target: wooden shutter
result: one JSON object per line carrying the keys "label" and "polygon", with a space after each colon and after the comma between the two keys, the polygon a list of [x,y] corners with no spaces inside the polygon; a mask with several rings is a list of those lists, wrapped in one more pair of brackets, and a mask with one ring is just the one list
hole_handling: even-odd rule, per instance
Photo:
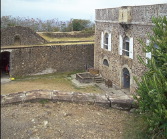
{"label": "wooden shutter", "polygon": [[119,54],[122,55],[123,42],[122,36],[120,34],[119,39]]}
{"label": "wooden shutter", "polygon": [[133,43],[133,38],[130,38],[130,41],[129,48],[130,46],[129,51],[129,58],[133,59],[133,46],[134,48]]}
{"label": "wooden shutter", "polygon": [[104,42],[104,34],[105,33],[101,32],[101,48],[103,48]]}
{"label": "wooden shutter", "polygon": [[109,33],[108,44],[108,50],[111,51],[111,33]]}

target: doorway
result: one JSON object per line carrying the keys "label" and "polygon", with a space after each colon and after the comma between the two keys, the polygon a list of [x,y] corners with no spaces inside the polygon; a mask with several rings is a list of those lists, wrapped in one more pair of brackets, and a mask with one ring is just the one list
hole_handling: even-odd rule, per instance
{"label": "doorway", "polygon": [[4,51],[5,52],[1,52],[0,55],[0,64],[1,62],[0,67],[1,73],[1,77],[8,77],[9,76],[9,72],[7,72],[7,68],[10,72],[10,52]]}
{"label": "doorway", "polygon": [[127,68],[124,68],[123,71],[123,88],[127,89],[130,88],[130,74]]}

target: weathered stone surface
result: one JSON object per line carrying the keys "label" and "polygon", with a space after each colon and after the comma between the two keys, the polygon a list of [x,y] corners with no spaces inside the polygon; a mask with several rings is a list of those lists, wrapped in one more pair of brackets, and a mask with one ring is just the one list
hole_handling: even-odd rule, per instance
{"label": "weathered stone surface", "polygon": [[109,99],[111,103],[111,107],[113,108],[126,110],[130,110],[132,108],[133,100],[129,99],[123,99],[115,98],[111,98]]}
{"label": "weathered stone surface", "polygon": [[[93,67],[94,63],[94,44],[82,44],[74,45],[64,45],[36,46],[24,48],[10,49],[11,50],[10,55],[10,75],[13,77],[21,76],[38,75],[51,73],[60,72],[67,72],[79,70],[84,70],[86,69],[86,65],[92,67]],[[3,48],[3,51],[8,50],[10,50],[6,48]]]}
{"label": "weathered stone surface", "polygon": [[54,102],[61,101],[71,102],[78,103],[87,103],[101,106],[108,107],[116,108],[117,109],[128,110],[132,108],[134,108],[133,101],[133,99],[129,99],[126,97],[119,97],[115,98],[114,96],[111,96],[99,94],[87,93],[71,92],[67,92],[52,90],[32,90],[34,91],[22,92],[6,95],[1,95],[1,104],[8,104],[21,102],[32,101],[36,101],[40,99],[45,99],[50,100]]}
{"label": "weathered stone surface", "polygon": [[24,101],[26,97],[24,92],[21,92],[17,93],[6,95],[3,97],[3,100],[1,100],[1,104],[7,104],[16,103]]}
{"label": "weathered stone surface", "polygon": [[55,101],[65,101],[72,102],[73,92],[66,92],[54,91],[52,95],[52,100]]}
{"label": "weathered stone surface", "polygon": [[52,91],[46,90],[39,90],[35,92],[36,98],[39,99],[43,99],[43,98],[47,99],[51,99],[52,97]]}
{"label": "weathered stone surface", "polygon": [[95,101],[95,97],[92,97],[92,94],[84,93],[74,92],[73,94],[72,101],[75,102],[83,102],[92,103],[92,105]]}
{"label": "weathered stone surface", "polygon": [[97,95],[99,94],[95,95],[96,96],[95,103],[95,104],[107,107],[110,107],[110,102],[105,95]]}
{"label": "weathered stone surface", "polygon": [[28,27],[16,26],[14,27],[9,27],[2,29],[1,30],[1,46],[4,46],[15,45],[16,41],[15,43],[16,38],[19,39],[20,42],[18,43],[21,43],[16,45],[27,45],[42,44],[46,42],[46,40],[41,37],[36,33],[29,28]]}
{"label": "weathered stone surface", "polygon": [[36,92],[34,91],[28,91],[30,92],[26,92],[26,96],[25,101],[28,101],[37,99],[36,94]]}

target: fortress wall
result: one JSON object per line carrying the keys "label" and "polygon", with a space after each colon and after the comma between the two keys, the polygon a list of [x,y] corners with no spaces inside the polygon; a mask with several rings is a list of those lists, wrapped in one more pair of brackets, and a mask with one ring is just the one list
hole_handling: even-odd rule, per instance
{"label": "fortress wall", "polygon": [[80,44],[76,45],[72,45],[46,46],[38,46],[23,48],[12,49],[10,53],[10,70],[11,68],[10,75],[13,77],[19,77],[31,75],[35,75],[52,73],[57,72],[69,72],[79,70],[85,70],[86,66],[93,67],[94,63],[94,45],[92,44]]}

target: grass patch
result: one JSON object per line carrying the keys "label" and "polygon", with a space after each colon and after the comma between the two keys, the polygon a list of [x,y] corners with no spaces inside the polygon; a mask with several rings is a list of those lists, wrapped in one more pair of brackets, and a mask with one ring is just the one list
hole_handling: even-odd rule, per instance
{"label": "grass patch", "polygon": [[73,37],[72,39],[72,37],[70,38],[66,37],[58,38],[50,37],[42,33],[40,33],[38,32],[39,35],[49,42],[58,41],[94,41],[94,36],[86,37],[79,38]]}
{"label": "grass patch", "polygon": [[130,139],[128,138],[135,139],[150,139],[152,138],[148,136],[146,130],[148,127],[147,123],[146,123],[144,118],[141,115],[137,114],[131,114],[131,118],[128,118],[126,122],[125,121],[124,130],[124,139]]}
{"label": "grass patch", "polygon": [[69,79],[70,75],[76,73],[80,71],[76,71],[76,72],[56,73],[44,75],[40,75],[25,77],[19,77],[17,78],[13,81],[6,84],[2,84],[1,87],[1,94],[6,94],[20,92],[34,90],[42,89],[45,90],[56,90],[72,92],[78,92],[78,90],[82,93],[102,93],[102,90],[97,87],[93,86],[91,86],[83,88],[79,88],[75,87]]}
{"label": "grass patch", "polygon": [[43,99],[38,101],[40,102],[39,103],[43,105],[41,106],[45,106],[45,104],[49,102],[49,100]]}

